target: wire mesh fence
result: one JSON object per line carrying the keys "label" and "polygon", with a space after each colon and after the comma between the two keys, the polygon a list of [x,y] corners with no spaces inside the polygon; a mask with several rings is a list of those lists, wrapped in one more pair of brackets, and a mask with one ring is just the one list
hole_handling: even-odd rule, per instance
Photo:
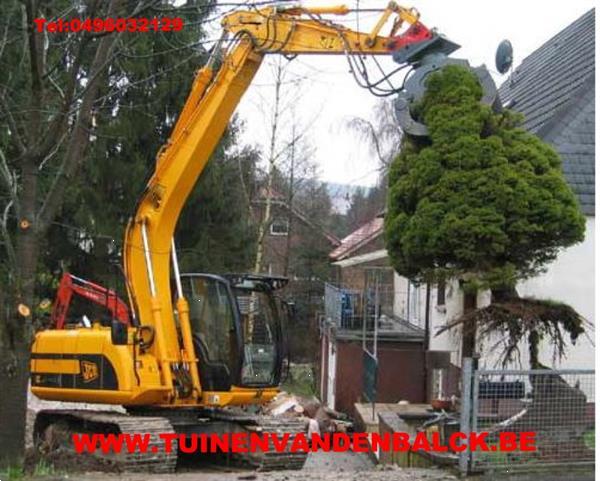
{"label": "wire mesh fence", "polygon": [[[475,370],[473,374],[472,405],[472,432],[489,432],[488,441],[491,451],[474,451],[471,455],[471,466],[473,471],[506,470],[523,470],[572,465],[591,465],[595,463],[594,443],[595,435],[595,374],[593,370]],[[501,452],[497,445],[501,431],[516,433],[535,432],[536,451],[523,451]]]}

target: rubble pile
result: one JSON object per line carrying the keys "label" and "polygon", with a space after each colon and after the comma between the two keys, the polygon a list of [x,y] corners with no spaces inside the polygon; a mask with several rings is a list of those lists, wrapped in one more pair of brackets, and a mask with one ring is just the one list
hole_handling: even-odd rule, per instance
{"label": "rubble pile", "polygon": [[352,430],[353,426],[352,422],[346,414],[338,412],[325,406],[316,397],[308,398],[285,392],[280,392],[271,402],[263,407],[263,413],[267,415],[300,418],[304,418],[308,425],[308,434],[316,433],[318,434],[336,432],[348,432]]}

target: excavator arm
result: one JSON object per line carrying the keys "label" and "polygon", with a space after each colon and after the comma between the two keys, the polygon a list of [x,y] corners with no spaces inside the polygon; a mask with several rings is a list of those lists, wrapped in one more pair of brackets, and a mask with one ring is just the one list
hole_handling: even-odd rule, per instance
{"label": "excavator arm", "polygon": [[55,329],[63,329],[65,325],[73,296],[76,295],[85,299],[106,309],[111,315],[115,319],[124,324],[130,324],[129,310],[124,301],[120,299],[116,293],[112,290],[65,272],[62,277],[58,288],[56,298],[51,315],[51,320],[52,324]]}
{"label": "excavator arm", "polygon": [[[440,37],[421,23],[416,10],[403,8],[392,2],[383,11],[379,21],[371,32],[357,32],[321,18],[322,14],[345,15],[350,11],[347,7],[307,8],[270,7],[257,10],[240,10],[227,15],[222,20],[223,34],[206,65],[197,72],[191,91],[169,139],[157,156],[156,167],[126,231],[124,253],[125,271],[140,323],[154,327],[156,336],[151,351],[161,366],[161,381],[164,387],[172,387],[177,372],[188,369],[193,385],[192,399],[200,396],[201,391],[189,320],[189,306],[182,293],[173,238],[177,222],[188,196],[206,165],[239,103],[267,54],[282,54],[292,56],[299,54],[366,55],[391,55],[403,50],[427,46]],[[172,265],[177,285],[177,298],[174,304],[171,296],[170,273]],[[388,34],[382,35],[383,27],[391,20],[392,26]],[[399,34],[405,24],[408,29]],[[177,396],[174,388],[171,397]]]}

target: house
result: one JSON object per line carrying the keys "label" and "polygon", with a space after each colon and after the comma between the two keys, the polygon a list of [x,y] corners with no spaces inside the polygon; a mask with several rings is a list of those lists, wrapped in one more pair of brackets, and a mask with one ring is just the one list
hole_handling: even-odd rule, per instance
{"label": "house", "polygon": [[[585,241],[562,252],[555,262],[550,265],[546,273],[521,284],[518,288],[520,295],[552,299],[569,304],[589,321],[594,322],[595,303],[594,251],[595,237],[595,9],[592,9],[545,43],[523,61],[500,87],[500,95],[504,105],[522,113],[525,118],[525,128],[553,146],[561,156],[564,175],[577,196],[583,213],[586,217]],[[571,347],[560,366],[564,368],[594,368],[594,347],[588,338],[578,340],[577,347]],[[552,351],[545,349],[543,361],[552,366]]]}
{"label": "house", "polygon": [[294,205],[290,205],[287,197],[273,189],[268,195],[266,189],[260,189],[252,204],[253,217],[259,222],[263,220],[268,198],[270,203],[270,220],[265,231],[262,260],[262,272],[272,275],[289,277],[290,281],[288,285],[279,295],[294,302],[294,318],[288,327],[290,355],[294,362],[314,362],[317,356],[319,342],[316,321],[316,313],[323,311],[323,287],[322,278],[328,277],[330,269],[327,254],[340,244],[340,240],[325,230],[319,223],[311,218]]}
{"label": "house", "polygon": [[[524,128],[555,147],[561,157],[563,170],[567,181],[577,196],[582,211],[586,218],[586,234],[583,242],[562,251],[545,273],[519,284],[516,289],[523,296],[560,301],[570,305],[594,325],[595,174],[595,11],[591,10],[546,42],[524,60],[501,86],[499,90],[503,105],[524,114]],[[449,363],[438,375],[439,389],[444,396],[457,392],[462,353],[460,329],[456,328],[437,335],[438,330],[463,313],[466,302],[457,280],[449,281],[442,285],[418,286],[392,272],[383,241],[383,219],[381,214],[341,241],[341,245],[329,255],[333,265],[337,269],[336,278],[341,285],[357,288],[364,287],[369,269],[375,267],[385,272],[393,285],[392,315],[420,328],[426,333],[425,350],[449,354]],[[555,359],[551,345],[543,344],[539,359],[545,365],[563,368],[594,368],[595,349],[591,340],[583,335],[574,346],[568,346],[565,358],[561,361]],[[491,368],[498,367],[498,354],[491,350],[491,346],[479,343],[477,349],[481,355],[480,366]],[[490,303],[490,292],[480,291],[475,305],[482,307]],[[521,347],[521,367],[529,368],[526,345]]]}
{"label": "house", "polygon": [[[332,234],[328,232],[317,222],[311,219],[295,206],[290,206],[287,198],[273,189],[268,195],[265,189],[261,189],[252,203],[253,217],[258,220],[263,220],[268,198],[270,197],[270,220],[266,230],[262,265],[264,271],[272,275],[280,275],[295,278],[302,278],[311,277],[320,268],[316,264],[326,265],[328,252],[340,244],[340,240]],[[309,256],[308,262],[304,257],[299,263],[300,255]]]}
{"label": "house", "polygon": [[364,266],[377,267],[386,267],[390,275],[394,274],[388,263],[382,234],[384,221],[382,212],[374,218],[357,229],[342,240],[335,250],[329,253],[329,258],[334,268],[333,277],[338,285],[342,285],[360,290],[365,287]]}
{"label": "house", "polygon": [[320,397],[329,407],[355,416],[354,406],[356,402],[372,401],[380,403],[396,403],[401,400],[418,403],[430,398],[431,376],[427,369],[448,364],[443,353],[428,353],[425,330],[420,326],[407,321],[406,316],[396,315],[397,308],[394,290],[394,272],[388,261],[383,239],[383,212],[345,238],[329,255],[334,271],[335,284],[325,284],[325,313],[321,325]]}

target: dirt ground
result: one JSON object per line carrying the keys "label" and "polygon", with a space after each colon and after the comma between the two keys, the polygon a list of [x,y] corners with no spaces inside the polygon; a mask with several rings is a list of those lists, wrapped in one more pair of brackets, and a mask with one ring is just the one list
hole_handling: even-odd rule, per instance
{"label": "dirt ground", "polygon": [[367,480],[372,481],[455,481],[459,479],[447,471],[436,469],[414,469],[394,467],[383,468],[374,464],[364,455],[340,453],[319,454],[310,456],[304,469],[300,471],[282,471],[266,473],[247,471],[228,472],[223,470],[206,468],[199,471],[189,471],[166,475],[162,474],[150,475],[142,473],[124,474],[91,473],[66,475],[57,474],[48,476],[30,478],[36,481],[69,481],[73,480],[90,481],[110,481],[114,480],[129,481],[251,481],[361,481]]}
{"label": "dirt ground", "polygon": [[281,471],[264,473],[247,470],[231,470],[215,467],[183,468],[172,474],[123,473],[123,474],[104,472],[69,472],[65,469],[55,470],[51,467],[44,470],[49,474],[28,475],[21,481],[69,481],[73,480],[92,481],[110,481],[114,480],[129,481],[234,481],[239,480],[262,481],[299,481],[303,480],[322,481],[364,481],[366,477],[371,481],[459,481],[457,477],[450,472],[441,469],[403,468],[395,466],[385,466],[375,465],[358,454],[322,453],[315,455],[311,454],[306,466],[301,471]]}
{"label": "dirt ground", "polygon": [[[459,479],[451,473],[440,469],[410,469],[379,466],[373,463],[367,454],[359,453],[327,453],[320,452],[309,454],[305,467],[300,471],[283,471],[264,473],[249,471],[229,471],[222,468],[201,467],[197,469],[184,468],[175,474],[166,475],[162,474],[150,475],[143,473],[124,474],[106,473],[66,473],[60,472],[25,478],[37,481],[110,481],[114,480],[131,481],[272,481],[299,481],[303,480],[324,481],[364,481],[368,476],[368,481],[450,481]],[[42,409],[65,408],[92,409],[97,406],[91,405],[46,402],[30,396],[27,422],[28,426],[27,444],[31,447],[31,431],[36,412]],[[100,406],[105,411],[108,406]],[[114,408],[118,411],[122,408]]]}

